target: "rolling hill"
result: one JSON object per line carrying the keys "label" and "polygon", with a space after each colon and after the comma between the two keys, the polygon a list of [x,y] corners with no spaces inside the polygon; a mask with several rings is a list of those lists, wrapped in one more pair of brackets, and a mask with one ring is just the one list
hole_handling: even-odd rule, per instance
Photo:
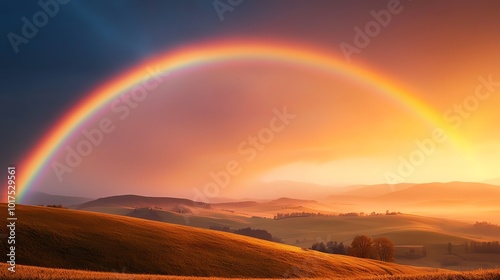
{"label": "rolling hill", "polygon": [[383,184],[376,185],[358,186],[357,188],[340,193],[343,195],[348,196],[371,197],[376,197],[404,190],[411,187],[415,186],[417,184],[410,184],[396,184],[395,185]]}
{"label": "rolling hill", "polygon": [[500,186],[500,177],[497,178],[491,179],[490,179],[483,181],[485,183],[495,185]]}
{"label": "rolling hill", "polygon": [[408,213],[445,218],[457,219],[470,222],[481,221],[489,221],[495,223],[500,223],[500,219],[497,213],[500,211],[500,186],[481,183],[469,182],[449,182],[445,183],[405,184],[395,185],[393,190],[387,185],[376,185],[358,188],[348,191],[339,193],[335,192],[326,198],[327,203],[337,204],[337,208],[346,210],[371,212],[372,211],[383,212],[388,209]]}
{"label": "rolling hill", "polygon": [[78,205],[77,209],[81,209],[99,207],[110,207],[114,206],[134,208],[151,207],[165,208],[168,209],[178,207],[179,205],[183,205],[189,207],[210,208],[210,205],[202,202],[195,202],[191,200],[181,198],[163,197],[150,197],[134,195],[120,195],[118,196],[113,196],[101,198],[94,200]]}
{"label": "rolling hill", "polygon": [[257,206],[259,203],[256,201],[241,201],[237,202],[232,202],[214,203],[210,204],[214,207],[220,208],[223,209],[235,209],[251,207]]}
{"label": "rolling hill", "polygon": [[447,183],[404,184],[394,185],[374,185],[356,188],[356,189],[344,192],[331,194],[327,199],[328,202],[342,202],[347,205],[354,205],[360,207],[367,205],[372,206],[382,205],[411,206],[424,206],[439,205],[446,206],[456,204],[466,205],[489,206],[497,206],[500,199],[500,187],[493,185],[481,183],[463,182],[451,182]]}
{"label": "rolling hill", "polygon": [[399,202],[403,204],[411,203],[415,203],[427,201],[452,201],[463,202],[468,204],[480,202],[494,198],[500,198],[500,187],[492,185],[479,183],[451,182],[449,183],[437,183],[419,184],[400,191],[389,193],[377,198],[383,201]]}
{"label": "rolling hill", "polygon": [[[355,277],[378,275],[424,273],[430,270],[425,268],[419,268],[345,256],[325,254],[300,248],[227,233],[119,216],[74,210],[17,205],[18,224],[17,239],[19,244],[17,248],[18,264],[54,268],[75,269],[97,271],[126,271],[131,273],[194,276],[245,277]],[[6,204],[1,204],[0,211],[6,213]]]}
{"label": "rolling hill", "polygon": [[32,192],[23,199],[22,203],[30,205],[60,205],[68,207],[81,204],[93,200],[90,198],[70,196],[56,195],[40,192]]}
{"label": "rolling hill", "polygon": [[[18,266],[16,273],[10,273],[7,269],[7,264],[0,264],[0,279],[53,280],[67,279],[98,280],[136,280],[134,279],[143,280],[227,280],[228,278],[210,277],[169,276],[163,275],[139,274],[128,274],[125,270],[112,272],[97,272],[80,270],[56,269],[22,265]],[[407,275],[390,275],[359,277],[344,277],[346,276],[331,277],[328,279],[385,280],[448,280],[452,279],[471,280],[498,280],[500,277],[500,269],[489,269],[487,270],[479,270],[463,272],[458,272],[440,271]],[[234,280],[244,279],[245,280],[263,280],[263,278],[229,278]],[[267,278],[269,280],[284,278]]]}

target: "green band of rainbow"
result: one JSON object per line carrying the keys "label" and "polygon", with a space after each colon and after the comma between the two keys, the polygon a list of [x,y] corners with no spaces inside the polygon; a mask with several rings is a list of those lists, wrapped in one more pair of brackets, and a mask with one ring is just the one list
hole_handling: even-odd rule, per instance
{"label": "green band of rainbow", "polygon": [[403,89],[390,80],[367,69],[347,63],[344,58],[334,56],[330,53],[323,52],[311,47],[264,41],[248,41],[236,40],[234,41],[221,41],[213,43],[200,44],[159,55],[136,66],[99,87],[91,92],[80,102],[75,106],[57,123],[51,129],[27,156],[19,167],[20,176],[18,182],[18,199],[22,201],[27,192],[33,187],[54,155],[70,136],[97,112],[106,105],[129,89],[142,82],[143,78],[152,75],[147,70],[153,68],[165,72],[170,72],[197,66],[239,59],[266,59],[316,67],[346,78],[370,88],[384,96],[391,99],[415,114],[430,126],[443,128],[447,133],[449,138],[456,144],[460,145],[461,140],[454,130],[450,128],[434,110],[415,95]]}

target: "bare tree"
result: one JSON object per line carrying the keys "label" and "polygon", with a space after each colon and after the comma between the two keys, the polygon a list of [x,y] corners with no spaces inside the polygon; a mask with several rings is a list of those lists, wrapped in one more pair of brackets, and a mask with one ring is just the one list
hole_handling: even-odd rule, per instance
{"label": "bare tree", "polygon": [[387,238],[383,237],[381,237],[374,239],[373,245],[375,252],[375,253],[378,259],[386,262],[390,262],[394,261],[395,251],[394,245],[392,241]]}
{"label": "bare tree", "polygon": [[353,256],[361,258],[370,258],[371,253],[373,248],[373,241],[370,237],[363,235],[359,236],[356,236],[352,242],[351,245],[351,252]]}

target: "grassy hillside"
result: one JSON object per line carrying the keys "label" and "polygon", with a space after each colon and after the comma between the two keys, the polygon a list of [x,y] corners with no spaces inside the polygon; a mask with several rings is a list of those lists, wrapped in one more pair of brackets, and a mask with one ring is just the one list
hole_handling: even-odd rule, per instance
{"label": "grassy hillside", "polygon": [[[93,272],[78,270],[56,269],[20,265],[16,273],[7,272],[7,264],[0,264],[0,279],[50,280],[71,279],[113,280],[131,280],[135,279],[142,280],[151,280],[155,279],[164,280],[186,280],[190,279],[199,280],[215,280],[224,278],[177,276],[126,274],[121,271],[111,272]],[[374,276],[368,277],[355,277],[349,278],[344,276],[332,277],[327,279],[349,279],[372,280],[445,280],[453,279],[472,280],[496,280],[500,278],[500,269],[482,270],[466,272],[430,272],[421,274],[405,275]],[[239,278],[231,278],[230,279],[236,280]],[[252,278],[242,278],[248,280]],[[276,279],[284,279],[282,278],[273,278]]]}
{"label": "grassy hillside", "polygon": [[[407,259],[401,258],[395,259],[397,263],[413,265],[461,270],[483,268],[494,268],[500,261],[500,255],[494,254],[467,254],[462,244],[466,241],[486,241],[499,240],[500,236],[478,231],[469,223],[446,219],[426,217],[406,214],[357,217],[314,217],[292,218],[277,220],[258,218],[250,218],[238,216],[228,212],[222,213],[210,212],[206,209],[206,213],[199,212],[189,216],[189,225],[205,228],[212,226],[227,226],[233,229],[248,227],[264,229],[288,244],[308,249],[314,243],[320,241],[326,242],[332,240],[349,244],[355,235],[364,234],[373,237],[386,237],[390,239],[397,245],[424,245],[427,249],[427,257],[418,259]],[[177,213],[160,212],[159,215],[163,221],[182,224],[186,223],[185,217]],[[448,241],[455,245],[454,252],[459,255],[455,257],[446,255]]]}
{"label": "grassy hillside", "polygon": [[[343,256],[325,254],[287,245],[279,244],[227,233],[119,216],[73,210],[18,205],[16,212],[18,218],[17,233],[17,263],[21,264],[53,268],[60,268],[99,271],[125,271],[130,273],[193,276],[244,277],[357,277],[372,275],[405,274],[428,272],[428,269],[405,266]],[[0,212],[6,213],[6,204],[1,204]]]}
{"label": "grassy hillside", "polygon": [[[498,236],[487,235],[483,232],[479,232],[473,228],[472,224],[454,220],[426,217],[408,214],[355,217],[313,217],[291,218],[279,220],[251,217],[240,212],[223,211],[216,209],[199,209],[193,208],[192,213],[183,214],[166,211],[156,211],[154,217],[145,215],[135,217],[149,218],[160,221],[203,228],[207,228],[211,226],[227,226],[233,229],[248,227],[266,229],[274,235],[281,238],[285,243],[302,247],[308,247],[319,239],[325,240],[350,241],[356,234],[364,234],[372,236],[384,236],[389,238],[398,245],[407,245],[416,244],[425,245],[434,244],[461,243],[472,240],[481,241],[498,240]],[[89,208],[85,209],[123,215],[129,215],[133,209],[127,208]]]}
{"label": "grassy hillside", "polygon": [[66,207],[71,206],[78,205],[92,200],[91,198],[79,197],[68,196],[48,194],[43,192],[32,192],[22,200],[22,204],[33,205],[62,205]]}
{"label": "grassy hillside", "polygon": [[[210,208],[200,208],[182,204],[188,211],[183,213],[173,212],[173,207],[158,209],[156,204],[144,204],[154,209],[150,211],[146,208],[135,211],[131,204],[84,208],[88,210],[128,216],[202,228],[208,228],[212,226],[227,227],[234,229],[249,227],[266,230],[287,244],[308,249],[315,242],[332,240],[349,244],[355,235],[364,234],[373,237],[387,237],[397,245],[411,245],[426,246],[427,254],[425,258],[413,259],[397,258],[396,263],[440,268],[444,267],[458,270],[482,268],[491,268],[500,261],[500,255],[494,255],[486,258],[482,255],[466,254],[463,243],[467,241],[486,241],[499,240],[500,236],[489,232],[479,231],[472,226],[472,222],[466,222],[449,219],[453,218],[462,219],[472,216],[476,220],[478,211],[475,207],[467,206],[452,199],[446,204],[442,203],[436,210],[424,214],[433,216],[435,212],[446,218],[434,218],[411,214],[352,217],[306,217],[275,220],[263,217],[271,217],[278,212],[282,213],[297,212],[318,212],[327,213],[336,205],[307,200],[284,198],[266,202],[233,202],[225,204],[212,204]],[[419,193],[419,189],[425,193],[433,189],[450,192],[456,189],[460,197],[467,196],[474,187],[483,188],[495,193],[498,188],[483,184],[461,183],[441,184],[398,185],[399,190],[383,196],[399,201],[401,192]],[[427,207],[419,207],[419,211],[432,209],[438,199],[444,200],[450,197],[436,197],[428,193],[418,200],[433,199]],[[365,187],[365,193],[387,191],[387,185]],[[448,241],[456,246],[456,257],[446,256]],[[384,205],[391,210],[400,210],[392,202]],[[378,201],[367,197],[359,198],[372,203]],[[492,209],[487,216],[500,216]],[[497,198],[491,194],[491,200]]]}
{"label": "grassy hillside", "polygon": [[163,207],[167,209],[173,208],[179,205],[186,205],[192,207],[209,208],[210,206],[204,203],[196,203],[191,200],[179,198],[163,197],[149,197],[134,195],[121,195],[119,196],[112,196],[98,199],[87,202],[82,204],[77,207],[79,209],[94,207],[107,207],[111,206],[132,207],[132,208],[139,207],[150,207],[153,205],[156,207]]}

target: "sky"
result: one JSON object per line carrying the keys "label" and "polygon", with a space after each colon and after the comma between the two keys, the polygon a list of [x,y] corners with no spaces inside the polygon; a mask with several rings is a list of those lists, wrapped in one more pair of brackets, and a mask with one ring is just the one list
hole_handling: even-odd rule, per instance
{"label": "sky", "polygon": [[[331,188],[345,185],[414,182],[482,181],[499,178],[500,132],[498,125],[500,118],[500,36],[500,3],[495,1],[235,1],[41,1],[4,1],[0,4],[1,40],[0,96],[1,164],[3,169],[14,163],[20,171],[44,135],[95,89],[151,57],[222,42],[277,42],[291,49],[300,49],[338,59],[343,64],[367,70],[393,82],[432,109],[438,117],[438,124],[426,122],[418,110],[403,106],[380,91],[363,83],[363,79],[353,79],[300,60],[278,61],[271,57],[253,58],[239,57],[228,61],[209,63],[167,73],[158,86],[148,92],[144,100],[131,106],[123,95],[96,113],[60,146],[30,190],[58,194],[94,197],[129,193],[160,196],[205,197],[252,197],[301,196],[308,192],[308,183]],[[69,172],[60,173],[71,149],[75,150],[88,133],[100,127],[102,119],[113,119],[113,129]],[[303,187],[273,190],[273,181],[304,182]],[[39,22],[32,31],[26,23]],[[6,171],[0,177],[5,182]]]}

